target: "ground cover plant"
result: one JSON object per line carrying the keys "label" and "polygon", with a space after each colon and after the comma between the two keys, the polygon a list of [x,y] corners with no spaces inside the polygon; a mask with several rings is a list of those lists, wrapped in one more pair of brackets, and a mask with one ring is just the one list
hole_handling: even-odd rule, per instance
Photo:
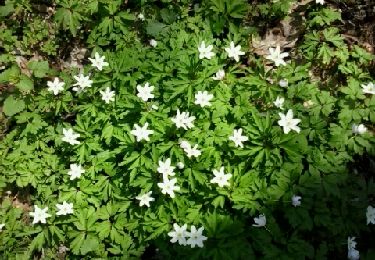
{"label": "ground cover plant", "polygon": [[[374,16],[371,1],[300,1],[284,0],[262,1],[228,0],[128,0],[71,0],[49,1],[7,0],[0,7],[0,75],[1,99],[0,187],[1,197],[0,220],[0,259],[205,259],[375,259],[375,169],[374,154],[375,92],[373,38],[365,24]],[[359,17],[358,12],[362,15],[359,35],[348,34],[348,26]]]}

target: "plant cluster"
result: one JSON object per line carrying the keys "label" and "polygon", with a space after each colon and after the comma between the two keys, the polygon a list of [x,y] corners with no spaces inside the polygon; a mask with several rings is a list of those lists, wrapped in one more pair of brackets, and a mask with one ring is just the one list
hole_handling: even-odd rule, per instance
{"label": "plant cluster", "polygon": [[[0,9],[0,16],[10,19],[1,22],[0,40],[2,44],[0,84],[7,89],[1,94],[3,127],[0,148],[0,190],[2,197],[0,212],[0,256],[5,259],[28,259],[34,257],[50,259],[170,259],[177,256],[183,259],[326,259],[330,258],[371,259],[375,257],[375,240],[373,236],[375,221],[375,185],[373,172],[355,164],[358,158],[370,159],[375,153],[375,82],[369,68],[374,57],[360,46],[347,44],[335,23],[341,19],[340,13],[322,0],[306,2],[305,30],[291,51],[276,43],[261,56],[251,51],[251,39],[267,24],[284,18],[297,1],[283,0],[251,4],[244,0],[163,1],[77,0],[46,1],[47,15],[37,11],[34,1],[8,0]],[[66,46],[67,40],[90,49],[90,53],[76,63],[60,66],[66,57],[60,45]],[[269,20],[256,27],[255,19],[269,16]],[[42,20],[50,26],[51,34],[43,32]]]}

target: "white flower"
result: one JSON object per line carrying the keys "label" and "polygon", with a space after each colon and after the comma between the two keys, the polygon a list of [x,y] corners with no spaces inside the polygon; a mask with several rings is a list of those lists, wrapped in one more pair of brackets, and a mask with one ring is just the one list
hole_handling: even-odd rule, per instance
{"label": "white flower", "polygon": [[207,240],[207,237],[202,235],[202,233],[204,229],[204,227],[200,227],[197,231],[196,226],[192,225],[190,230],[191,231],[186,233],[188,238],[186,244],[191,246],[191,248],[195,248],[193,247],[197,246],[201,248],[203,247],[203,241]]}
{"label": "white flower", "polygon": [[227,53],[229,58],[233,58],[237,63],[239,60],[239,56],[243,55],[246,53],[241,51],[241,46],[239,45],[235,46],[233,41],[231,41],[230,45],[227,49],[226,47],[225,50]]}
{"label": "white flower", "polygon": [[370,205],[367,208],[366,215],[367,221],[367,225],[371,223],[371,224],[375,224],[375,208]]}
{"label": "white flower", "polygon": [[181,141],[180,143],[180,147],[184,150],[188,157],[191,158],[192,156],[197,157],[201,155],[201,152],[198,148],[197,150],[198,146],[197,144],[193,147],[191,146],[189,142],[185,141]]}
{"label": "white flower", "polygon": [[296,125],[302,120],[298,119],[293,119],[293,111],[290,109],[289,109],[286,115],[281,113],[279,113],[280,118],[281,118],[278,122],[279,125],[283,127],[283,130],[285,134],[287,134],[292,130],[296,131],[298,133],[300,132],[300,128]]}
{"label": "white flower", "polygon": [[362,124],[358,125],[354,124],[352,126],[352,132],[355,134],[363,134],[367,132],[367,128]]}
{"label": "white flower", "polygon": [[189,116],[189,112],[184,112],[180,113],[180,111],[178,108],[176,117],[170,119],[176,124],[177,129],[178,128],[183,128],[186,130],[191,128],[195,126],[194,125],[193,123],[195,119],[195,116]]}
{"label": "white flower", "polygon": [[198,148],[197,150],[198,146],[199,145],[195,144],[194,147],[190,147],[190,148],[185,150],[185,153],[186,151],[188,157],[191,158],[192,156],[197,157],[201,155],[201,152]]}
{"label": "white flower", "polygon": [[168,236],[172,237],[171,238],[170,242],[173,243],[177,242],[177,240],[180,245],[186,245],[186,238],[187,234],[186,230],[187,228],[187,224],[184,224],[184,225],[180,227],[178,224],[174,223],[173,226],[174,230],[168,233]]}
{"label": "white flower", "polygon": [[180,143],[180,147],[185,150],[186,149],[190,149],[191,147],[190,143],[184,140],[183,139]]}
{"label": "white flower", "polygon": [[371,82],[367,84],[361,84],[362,90],[364,94],[375,94],[375,84]]}
{"label": "white flower", "polygon": [[80,178],[81,176],[85,171],[82,167],[81,165],[77,164],[70,164],[70,170],[68,172],[69,177],[70,175],[70,180],[73,180],[77,178]]}
{"label": "white flower", "polygon": [[141,85],[137,85],[137,89],[138,93],[137,96],[143,100],[145,102],[147,102],[149,98],[150,99],[154,98],[154,94],[150,93],[154,90],[154,86],[150,86],[150,85],[147,81],[144,86],[143,88]]}
{"label": "white flower", "polygon": [[358,250],[354,249],[350,249],[349,251],[348,249],[348,259],[351,260],[356,260],[360,259],[360,255]]}
{"label": "white flower", "polygon": [[67,142],[72,145],[79,144],[80,144],[80,141],[77,140],[78,137],[80,137],[80,134],[76,134],[73,130],[74,129],[67,129],[63,128],[63,136],[62,141],[63,141]]}
{"label": "white flower", "polygon": [[5,223],[1,223],[0,226],[0,233],[2,231],[5,226]]}
{"label": "white flower", "polygon": [[348,250],[353,249],[357,248],[356,247],[356,243],[357,244],[355,241],[355,237],[348,237],[347,242],[348,246]]}
{"label": "white flower", "polygon": [[48,81],[47,83],[48,87],[48,91],[53,92],[54,95],[58,95],[58,94],[65,89],[63,87],[65,83],[64,82],[60,82],[59,78],[55,77],[53,83],[52,81]]}
{"label": "white flower", "polygon": [[153,104],[151,107],[152,109],[157,110],[158,110],[159,107],[157,105]]}
{"label": "white flower", "polygon": [[143,21],[145,20],[145,18],[143,14],[141,13],[139,13],[137,17],[139,17],[137,18]]}
{"label": "white flower", "polygon": [[177,183],[177,179],[175,178],[174,178],[170,180],[168,179],[163,179],[163,181],[164,182],[156,184],[163,190],[160,191],[164,194],[166,194],[170,195],[171,198],[174,198],[175,196],[174,191],[179,191],[180,189],[180,187],[174,185]]}
{"label": "white flower", "polygon": [[56,204],[56,208],[57,207],[59,211],[55,213],[57,214],[55,215],[64,215],[73,214],[74,210],[73,209],[73,203],[68,203],[65,201],[64,200],[62,204]]}
{"label": "white flower", "polygon": [[296,207],[301,205],[301,196],[293,195],[291,201],[292,199],[292,204],[295,208]]}
{"label": "white flower", "polygon": [[96,57],[94,59],[90,58],[88,58],[91,62],[93,67],[95,67],[100,71],[102,71],[103,67],[105,67],[109,65],[110,64],[104,61],[105,60],[105,56],[100,56],[98,52],[96,52],[94,56]]}
{"label": "white flower", "polygon": [[48,209],[48,207],[47,207],[43,209],[40,208],[36,205],[34,205],[34,212],[30,212],[29,215],[33,217],[33,224],[35,224],[39,222],[45,224],[46,222],[46,218],[51,217],[51,215],[47,213]]}
{"label": "white flower", "polygon": [[213,172],[213,174],[216,176],[209,182],[213,183],[217,183],[219,186],[220,187],[228,186],[230,185],[229,180],[232,176],[232,174],[225,174],[224,171],[224,167],[221,167],[219,171],[218,171],[214,169]]}
{"label": "white flower", "polygon": [[74,76],[74,78],[77,82],[72,85],[77,87],[73,87],[73,91],[81,91],[88,87],[92,87],[91,86],[93,82],[93,81],[89,79],[89,76],[85,76],[82,74],[77,75],[79,76]]}
{"label": "white flower", "polygon": [[269,48],[270,55],[266,56],[266,59],[272,60],[275,64],[277,66],[282,65],[286,65],[285,61],[284,60],[285,57],[289,56],[289,54],[284,52],[285,53],[281,53],[280,47],[279,45],[275,48]]}
{"label": "white flower", "polygon": [[324,4],[324,0],[316,0],[316,3],[319,4],[323,5]]}
{"label": "white flower", "polygon": [[279,95],[274,102],[273,102],[275,106],[281,109],[284,109],[283,106],[285,99],[283,97],[279,97]]}
{"label": "white flower", "polygon": [[236,147],[240,147],[243,148],[243,144],[242,142],[248,141],[248,137],[242,135],[242,128],[241,128],[237,130],[235,128],[233,131],[233,135],[229,137],[229,141],[230,140],[234,142]]}
{"label": "white flower", "polygon": [[281,79],[279,82],[279,86],[284,88],[288,87],[288,80],[286,79]]}
{"label": "white flower", "polygon": [[153,39],[152,38],[149,42],[152,47],[156,47],[158,43],[157,42],[157,41]]}
{"label": "white flower", "polygon": [[115,92],[110,90],[110,89],[108,86],[105,91],[100,91],[100,93],[102,96],[102,100],[104,100],[107,104],[115,100]]}
{"label": "white flower", "polygon": [[258,227],[262,227],[266,225],[266,216],[264,214],[260,214],[259,217],[254,217],[254,220],[255,224],[253,224],[253,226]]}
{"label": "white flower", "polygon": [[214,55],[215,57],[215,53],[212,52],[213,46],[214,45],[205,46],[205,42],[203,40],[198,48],[199,54],[199,59],[205,59],[203,58],[211,59]]}
{"label": "white flower", "polygon": [[183,162],[179,162],[176,164],[179,169],[183,169],[184,167],[184,163]]}
{"label": "white flower", "polygon": [[145,206],[150,207],[150,202],[155,200],[152,196],[151,198],[152,191],[150,191],[147,193],[138,195],[136,198],[136,199],[140,201],[140,203],[139,201],[140,206],[147,205]]}
{"label": "white flower", "polygon": [[137,124],[134,125],[134,127],[135,129],[131,131],[131,134],[135,136],[136,136],[137,143],[138,142],[142,140],[150,141],[149,136],[149,135],[153,134],[154,131],[152,130],[148,130],[148,123],[146,122],[143,127],[141,127]]}
{"label": "white flower", "polygon": [[348,259],[351,260],[358,260],[359,258],[359,251],[355,249],[356,247],[355,237],[348,237]]}
{"label": "white flower", "polygon": [[212,79],[217,80],[223,80],[225,76],[225,71],[223,69],[219,69],[216,73],[215,76],[212,77]]}
{"label": "white flower", "polygon": [[211,106],[210,101],[213,97],[213,94],[210,94],[206,91],[198,91],[195,95],[195,103],[196,105],[200,105],[201,107],[210,106]]}
{"label": "white flower", "polygon": [[169,158],[164,162],[159,160],[159,167],[157,169],[158,173],[164,174],[163,175],[163,179],[169,178],[167,177],[169,176],[173,176],[176,174],[173,172],[175,168],[174,166],[171,166],[171,159]]}

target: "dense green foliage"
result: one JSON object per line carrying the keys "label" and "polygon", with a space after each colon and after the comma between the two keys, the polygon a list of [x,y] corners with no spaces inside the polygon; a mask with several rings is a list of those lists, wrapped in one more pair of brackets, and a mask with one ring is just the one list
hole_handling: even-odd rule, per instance
{"label": "dense green foliage", "polygon": [[[286,17],[294,1],[282,0],[251,4],[244,0],[160,0],[121,1],[117,0],[74,0],[42,1],[8,0],[0,8],[0,67],[0,85],[7,89],[2,92],[2,139],[0,145],[0,190],[2,197],[0,222],[6,225],[0,233],[0,259],[27,259],[34,256],[50,259],[108,259],[137,259],[146,253],[158,259],[180,258],[185,259],[343,259],[347,257],[347,237],[355,236],[362,259],[375,259],[374,225],[366,224],[366,207],[375,204],[375,187],[374,176],[350,166],[355,159],[375,155],[375,95],[363,93],[362,85],[375,81],[369,70],[373,56],[361,47],[347,44],[335,23],[341,20],[340,13],[332,8],[312,2],[306,4],[306,19],[301,25],[304,29],[289,55],[286,66],[272,66],[266,58],[252,52],[251,37],[263,34],[264,28]],[[193,248],[171,243],[168,235],[174,224],[204,227],[203,235],[207,237],[203,248]],[[160,162],[170,158],[173,166],[183,161],[184,169],[175,168],[179,190],[174,198],[162,193],[158,185],[163,180],[157,169]],[[292,131],[286,134],[279,124],[279,112],[286,113],[290,108],[300,121],[301,132]],[[68,57],[73,44],[91,50],[82,61],[82,68],[62,64]],[[177,128],[172,119],[178,109],[196,117],[193,129]],[[230,185],[222,188],[210,182],[214,170],[223,166],[231,174]],[[35,210],[34,205],[48,209],[49,217],[46,224],[33,224],[29,213]],[[132,132],[135,124],[142,126],[146,123],[153,132],[149,141],[137,141]],[[147,82],[154,86],[154,98],[146,102],[137,96],[137,86]],[[72,89],[79,72],[91,77],[92,87],[77,92]],[[182,139],[198,145],[202,155],[189,158],[179,146]],[[229,58],[225,50],[233,40],[245,53],[238,62]],[[210,106],[202,107],[194,103],[197,91],[207,91],[214,96]],[[52,81],[55,76],[65,83],[63,91],[56,96],[47,89],[47,81]],[[235,146],[229,138],[239,127],[248,138],[243,148]],[[214,58],[199,59],[198,47],[202,41],[213,46]],[[93,56],[96,51],[110,64],[98,72],[87,58]],[[64,201],[74,204],[74,214],[57,216],[56,204]],[[63,141],[63,127],[79,134],[80,144],[72,145]],[[81,164],[85,171],[80,178],[70,180],[68,173],[70,164]],[[155,199],[148,207],[140,206],[136,196],[151,191]],[[108,87],[115,92],[115,102],[104,103],[99,93]],[[264,227],[252,226],[260,213],[266,215],[267,223]],[[367,126],[366,133],[353,133],[353,124]],[[274,106],[277,96],[285,98],[284,110]],[[226,70],[223,80],[211,79],[220,68]],[[291,201],[293,195],[301,196],[301,206],[294,207]],[[288,80],[288,87],[280,87],[279,80]],[[152,38],[158,42],[155,48],[149,44]]]}

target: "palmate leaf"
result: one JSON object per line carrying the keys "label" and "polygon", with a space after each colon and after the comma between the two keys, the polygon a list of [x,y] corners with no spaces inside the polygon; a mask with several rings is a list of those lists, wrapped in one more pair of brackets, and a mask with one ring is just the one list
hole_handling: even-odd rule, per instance
{"label": "palmate leaf", "polygon": [[64,8],[62,7],[58,9],[57,10],[54,17],[55,21],[65,30],[69,29],[73,36],[76,36],[78,28],[79,28],[80,22],[82,20],[82,16],[77,12],[70,9]]}

